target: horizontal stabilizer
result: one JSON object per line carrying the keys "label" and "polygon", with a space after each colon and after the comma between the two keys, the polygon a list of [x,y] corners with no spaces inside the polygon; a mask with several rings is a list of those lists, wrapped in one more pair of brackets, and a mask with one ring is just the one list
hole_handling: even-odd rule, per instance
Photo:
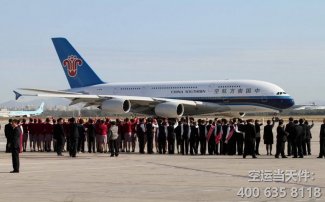
{"label": "horizontal stabilizer", "polygon": [[13,91],[15,94],[15,100],[17,100],[23,95],[17,92],[18,91]]}

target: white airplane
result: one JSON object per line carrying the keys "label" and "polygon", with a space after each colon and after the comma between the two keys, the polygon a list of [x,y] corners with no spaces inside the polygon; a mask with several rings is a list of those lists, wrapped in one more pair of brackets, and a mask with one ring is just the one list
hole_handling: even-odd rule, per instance
{"label": "white airplane", "polygon": [[[44,102],[42,102],[39,108],[33,111],[13,111],[1,110],[0,113],[0,117],[27,117],[36,116],[42,114],[44,110]],[[14,92],[16,93],[15,90]]]}
{"label": "white airplane", "polygon": [[295,110],[324,110],[325,108],[325,106],[316,105],[316,103],[311,103],[313,104],[309,104],[300,106],[295,106],[297,107],[293,109]]}
{"label": "white airplane", "polygon": [[132,113],[174,118],[188,115],[192,116],[219,115],[225,114],[235,116],[242,116],[247,112],[273,112],[277,113],[294,105],[294,99],[277,85],[265,81],[249,80],[222,80],[200,81],[178,81],[156,82],[118,83],[106,83],[101,80],[86,62],[65,38],[53,38],[52,40],[64,71],[71,88],[67,90],[50,90],[23,88],[21,90],[33,91],[33,94],[16,94],[16,100],[21,96],[32,96],[45,97],[66,98],[71,100],[70,105],[81,103],[85,103],[84,107],[91,106],[95,106],[112,114],[121,114]]}

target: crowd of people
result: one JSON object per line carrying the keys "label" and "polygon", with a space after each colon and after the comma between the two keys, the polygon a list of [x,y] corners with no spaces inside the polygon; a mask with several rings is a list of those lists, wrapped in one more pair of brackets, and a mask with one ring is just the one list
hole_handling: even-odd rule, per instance
{"label": "crowd of people", "polygon": [[[244,159],[248,154],[255,158],[260,155],[259,146],[262,139],[266,147],[266,155],[272,155],[272,146],[276,138],[276,145],[275,158],[291,156],[294,158],[302,158],[306,155],[311,155],[311,150],[310,141],[312,137],[311,130],[315,123],[309,124],[307,120],[302,119],[296,120],[289,118],[289,122],[285,125],[283,120],[274,118],[267,121],[261,134],[263,124],[258,120],[249,119],[245,121],[237,118],[229,119],[220,119],[216,118],[213,120],[188,118],[174,119],[130,118],[112,120],[108,118],[104,119],[95,119],[89,118],[88,120],[72,118],[66,120],[62,118],[46,118],[44,123],[42,119],[36,119],[30,118],[28,121],[25,119],[14,121],[20,129],[20,143],[19,152],[26,152],[28,148],[32,152],[47,152],[56,151],[58,156],[63,156],[62,152],[67,151],[71,157],[76,157],[77,153],[82,152],[96,153],[94,152],[106,153],[110,152],[111,156],[118,156],[120,152],[135,152],[151,154],[156,153],[162,154],[203,155],[242,155]],[[7,139],[6,152],[12,152],[13,120],[10,119],[8,124],[5,127],[5,135]],[[324,123],[321,127],[320,134],[320,149],[319,158],[325,157],[325,118]],[[279,122],[276,131],[276,137],[273,133],[275,122]]]}

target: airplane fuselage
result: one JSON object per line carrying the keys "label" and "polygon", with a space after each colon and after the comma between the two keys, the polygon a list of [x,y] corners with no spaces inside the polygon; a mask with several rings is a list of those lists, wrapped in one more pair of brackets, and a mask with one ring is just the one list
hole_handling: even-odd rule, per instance
{"label": "airplane fuselage", "polygon": [[278,86],[274,84],[262,81],[250,80],[218,80],[213,81],[189,81],[153,82],[123,83],[115,83],[103,84],[80,88],[75,88],[68,91],[81,92],[87,94],[108,95],[124,95],[131,96],[158,97],[172,99],[176,99],[198,101],[212,103],[229,107],[232,112],[277,112],[289,108],[294,105],[294,100],[290,95],[286,94],[284,90]]}

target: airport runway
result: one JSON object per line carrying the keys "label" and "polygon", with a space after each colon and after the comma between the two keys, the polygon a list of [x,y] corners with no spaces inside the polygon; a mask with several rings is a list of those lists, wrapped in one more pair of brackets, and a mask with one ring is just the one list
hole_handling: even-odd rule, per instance
{"label": "airport runway", "polygon": [[[261,155],[256,159],[244,159],[240,156],[199,156],[161,155],[122,154],[117,158],[111,158],[106,154],[81,154],[75,159],[69,158],[65,152],[65,157],[59,158],[53,153],[34,153],[28,152],[21,155],[21,174],[11,174],[7,173],[12,170],[10,154],[3,153],[3,132],[1,132],[0,175],[1,180],[0,187],[0,201],[139,201],[324,201],[325,187],[325,159],[316,159],[319,150],[318,145],[318,139],[319,123],[313,129],[312,155],[302,159],[276,159],[272,156]],[[267,182],[267,173],[279,170],[285,172],[287,181],[276,179],[274,174],[271,182]],[[241,188],[248,190],[255,189],[255,196],[241,198],[237,194]],[[269,195],[269,189],[282,188],[287,197]],[[252,173],[260,173],[262,170],[265,174],[257,178],[259,182],[248,182],[252,179]],[[312,173],[310,177],[303,176],[303,170]],[[295,190],[303,190],[304,198],[301,194],[295,195]],[[300,181],[294,177],[290,179],[290,173],[301,177]],[[318,198],[317,191],[318,187],[321,191],[322,195]],[[261,153],[265,154],[265,148],[262,143]],[[310,197],[308,191],[312,192]]]}

